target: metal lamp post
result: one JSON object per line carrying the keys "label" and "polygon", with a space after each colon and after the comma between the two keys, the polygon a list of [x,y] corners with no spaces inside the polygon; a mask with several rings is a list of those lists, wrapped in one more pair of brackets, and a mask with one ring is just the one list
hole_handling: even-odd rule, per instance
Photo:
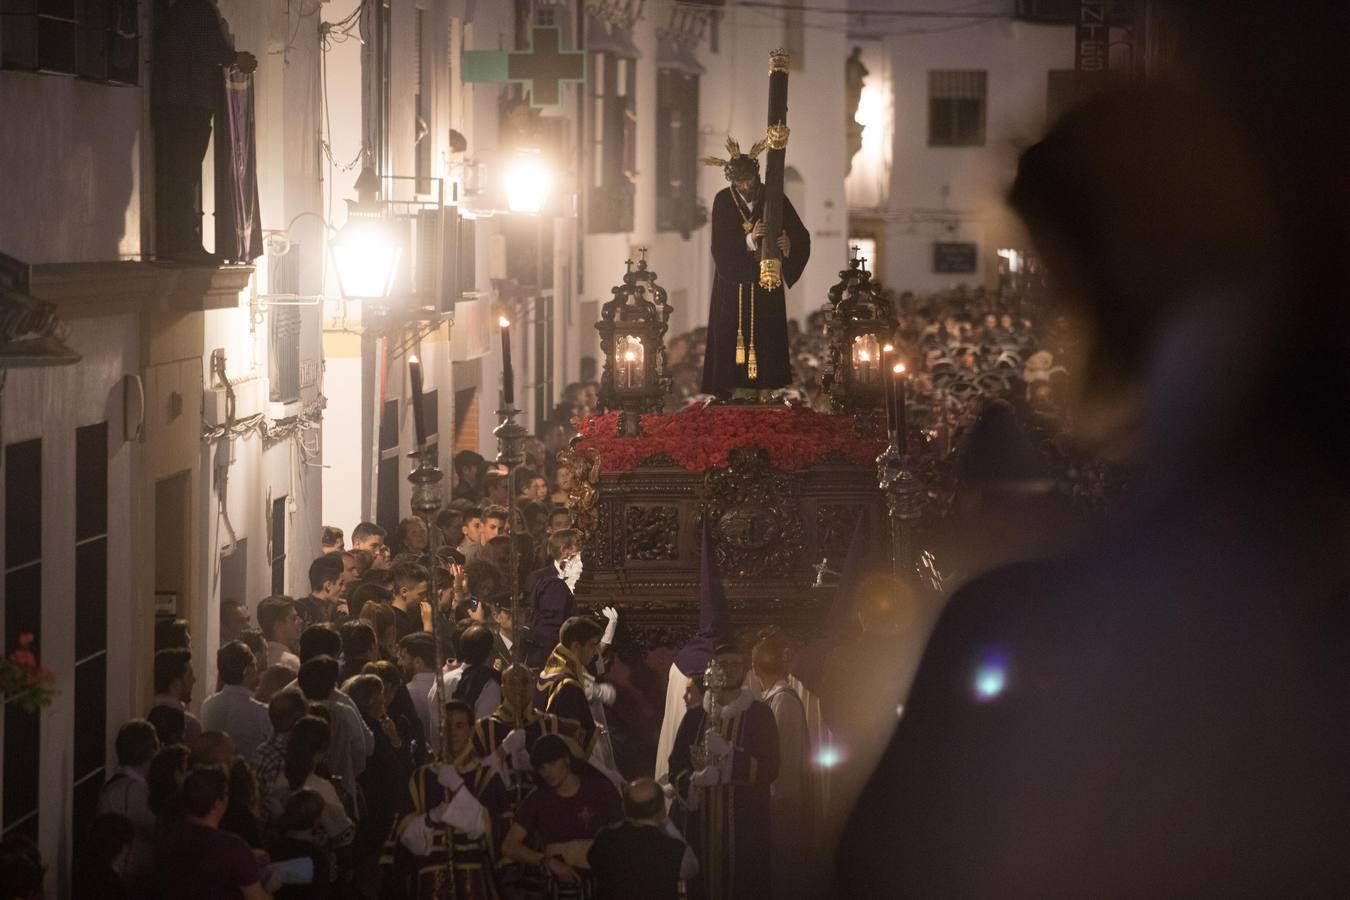
{"label": "metal lamp post", "polygon": [[[510,529],[515,529],[516,508],[515,473],[525,460],[523,446],[529,430],[514,420],[521,413],[510,399],[506,399],[502,408],[497,411],[501,423],[492,431],[498,442],[497,463],[506,467],[508,491],[508,521]],[[521,627],[519,555],[515,534],[513,530],[509,534],[509,568],[508,578],[511,594],[511,617],[518,635]],[[524,662],[524,642],[517,639],[512,646],[512,656],[514,663]]]}

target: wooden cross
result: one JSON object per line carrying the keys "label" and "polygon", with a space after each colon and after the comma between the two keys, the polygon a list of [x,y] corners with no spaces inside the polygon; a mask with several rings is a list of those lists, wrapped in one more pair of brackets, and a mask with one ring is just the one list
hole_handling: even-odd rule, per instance
{"label": "wooden cross", "polygon": [[534,26],[531,50],[507,53],[507,79],[512,82],[529,82],[532,108],[559,107],[561,100],[561,83],[566,82],[580,82],[585,80],[586,66],[586,54],[578,51],[561,51],[561,33],[558,27]]}

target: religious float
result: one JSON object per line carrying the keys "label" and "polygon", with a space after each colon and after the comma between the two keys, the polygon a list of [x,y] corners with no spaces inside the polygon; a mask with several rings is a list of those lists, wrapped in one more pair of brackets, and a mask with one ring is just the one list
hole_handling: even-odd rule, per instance
{"label": "religious float", "polygon": [[669,388],[663,339],[671,309],[644,256],[626,272],[597,324],[604,356],[601,386],[602,413],[581,421],[574,445],[561,455],[563,489],[584,543],[585,572],[579,593],[593,606],[616,605],[643,645],[680,644],[698,624],[701,536],[706,527],[736,627],[775,624],[795,632],[818,625],[832,599],[835,570],[842,567],[855,527],[873,544],[885,545],[893,533],[900,553],[909,553],[907,536],[921,513],[921,489],[904,464],[902,378],[889,341],[896,324],[889,304],[879,297],[862,260],[854,259],[831,291],[826,311],[834,349],[828,363],[833,409],[829,414],[786,402],[697,404],[668,415],[661,412]]}

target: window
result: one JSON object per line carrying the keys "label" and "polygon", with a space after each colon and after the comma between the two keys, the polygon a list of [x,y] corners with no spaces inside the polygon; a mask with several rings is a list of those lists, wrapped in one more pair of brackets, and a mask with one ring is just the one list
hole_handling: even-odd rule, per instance
{"label": "window", "polygon": [[591,84],[591,145],[592,167],[588,230],[592,233],[628,232],[633,229],[636,170],[636,124],[634,72],[636,60],[606,52],[592,53]]}
{"label": "window", "polygon": [[74,822],[88,821],[95,811],[90,800],[95,800],[106,775],[106,746],[108,558],[108,426],[107,421],[76,429],[75,634],[75,706],[73,774],[75,806],[72,812]]}
{"label": "window", "polygon": [[439,465],[439,416],[438,412],[439,402],[438,390],[424,390],[422,398],[422,404],[424,423],[427,434],[427,447],[430,451],[433,462]]}
{"label": "window", "polygon": [[138,0],[0,0],[0,67],[78,76],[92,80],[136,85],[139,80],[139,35]]}
{"label": "window", "polygon": [[930,71],[929,76],[929,146],[983,146],[985,142],[986,96],[986,71]]}
{"label": "window", "polygon": [[533,387],[535,431],[541,433],[545,422],[553,412],[554,330],[555,297],[551,292],[537,298],[533,318],[533,370],[536,375]]}
{"label": "window", "polygon": [[[42,440],[35,439],[4,446],[5,516],[6,525],[4,643],[5,655],[15,649],[22,634],[31,634],[41,660],[42,574],[41,570],[42,530]],[[36,839],[38,831],[40,768],[40,715],[23,710],[15,701],[4,705],[3,774],[3,834],[20,833]]]}
{"label": "window", "polygon": [[[291,403],[300,401],[300,348],[301,308],[293,305],[274,304],[270,307],[269,324],[269,400],[279,403]],[[298,297],[301,260],[301,244],[293,243],[285,254],[269,256],[269,293],[283,297]]]}
{"label": "window", "polygon": [[270,553],[271,593],[278,595],[285,594],[286,568],[286,529],[288,506],[288,498],[284,496],[273,500],[271,512],[271,548]]}
{"label": "window", "polygon": [[398,399],[389,399],[383,403],[379,434],[379,458],[377,464],[376,522],[392,534],[396,529],[399,520],[400,480],[400,442],[398,418]]}
{"label": "window", "polygon": [[664,67],[658,71],[657,94],[657,157],[656,161],[657,225],[659,231],[677,231],[686,236],[706,222],[706,214],[701,210],[697,194],[698,148],[699,76]]}

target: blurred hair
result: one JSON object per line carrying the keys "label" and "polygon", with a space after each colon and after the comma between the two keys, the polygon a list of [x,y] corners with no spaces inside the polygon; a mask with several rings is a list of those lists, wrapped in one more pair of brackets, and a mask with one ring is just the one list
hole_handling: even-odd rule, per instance
{"label": "blurred hair", "polygon": [[159,736],[153,724],[145,719],[136,718],[126,722],[119,728],[115,741],[115,749],[119,765],[126,767],[139,766],[151,761],[160,748]]}

